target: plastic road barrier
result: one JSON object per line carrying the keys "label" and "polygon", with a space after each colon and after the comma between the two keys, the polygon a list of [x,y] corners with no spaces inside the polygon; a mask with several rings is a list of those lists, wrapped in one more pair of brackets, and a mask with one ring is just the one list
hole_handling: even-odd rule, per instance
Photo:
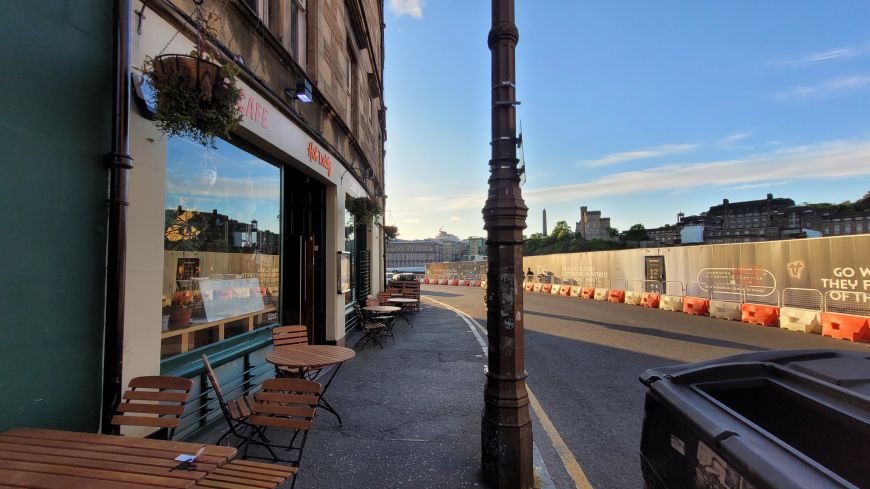
{"label": "plastic road barrier", "polygon": [[867,394],[870,383],[870,360],[865,352],[830,350],[786,350],[750,353],[699,363],[646,370],[639,378],[647,389],[640,449],[642,470],[647,488],[734,488],[772,489],[777,488],[870,488],[870,464],[866,463],[866,454],[870,454],[870,404]]}
{"label": "plastic road barrier", "polygon": [[440,279],[438,283],[440,285],[447,285],[448,283],[448,279],[444,278],[446,279]]}
{"label": "plastic road barrier", "polygon": [[606,301],[608,296],[608,289],[604,288],[596,288],[593,296],[595,300],[602,301]]}
{"label": "plastic road barrier", "polygon": [[580,297],[581,292],[583,287],[575,285],[571,287],[571,294],[569,294],[573,297]]}
{"label": "plastic road barrier", "polygon": [[779,326],[779,307],[773,306],[753,304],[741,304],[741,321],[745,323],[777,327]]}
{"label": "plastic road barrier", "polygon": [[581,291],[581,297],[585,299],[594,299],[595,289],[590,287],[583,287]]}
{"label": "plastic road barrier", "polygon": [[641,297],[642,293],[635,291],[625,291],[625,295],[624,302],[625,304],[636,305],[640,305]]}
{"label": "plastic road barrier", "polygon": [[709,309],[709,300],[704,298],[692,297],[687,296],[683,298],[683,312],[687,314],[701,316],[708,315]]}
{"label": "plastic road barrier", "polygon": [[742,317],[740,303],[720,300],[709,300],[709,317],[727,319],[736,321],[740,321]]}
{"label": "plastic road barrier", "polygon": [[[870,342],[870,318],[864,316],[860,316],[845,314],[824,312],[821,313],[822,329],[822,335],[840,339],[844,339],[852,341]],[[869,485],[864,487],[870,487]]]}
{"label": "plastic road barrier", "polygon": [[534,285],[534,283],[530,282],[526,282],[524,285],[524,290],[529,292],[533,291]]}
{"label": "plastic road barrier", "polygon": [[660,298],[660,294],[645,292],[641,294],[641,298],[640,305],[644,307],[655,308],[659,307]]}
{"label": "plastic road barrier", "polygon": [[541,292],[547,294],[551,293],[552,289],[552,284],[548,283],[542,285]]}
{"label": "plastic road barrier", "polygon": [[664,294],[660,296],[659,308],[663,310],[679,312],[682,312],[683,296],[668,295]]}
{"label": "plastic road barrier", "polygon": [[607,300],[610,302],[619,303],[623,303],[625,300],[625,290],[609,290]]}
{"label": "plastic road barrier", "polygon": [[533,286],[533,292],[541,292],[542,290],[543,284],[541,283],[535,283]]}
{"label": "plastic road barrier", "polygon": [[571,290],[571,286],[569,285],[561,285],[559,289],[559,295],[564,296],[570,296]]}
{"label": "plastic road barrier", "polygon": [[821,315],[820,311],[786,307],[780,307],[780,313],[779,324],[781,328],[794,331],[799,331],[805,333],[821,334],[822,329],[821,324]]}
{"label": "plastic road barrier", "polygon": [[423,278],[421,282],[423,284],[429,284],[429,279],[427,278]]}
{"label": "plastic road barrier", "polygon": [[477,280],[473,282],[473,286],[476,287],[480,287],[481,285],[481,281],[479,280]]}
{"label": "plastic road barrier", "polygon": [[553,284],[552,288],[551,289],[551,294],[554,295],[559,295],[561,288],[561,286],[557,284]]}

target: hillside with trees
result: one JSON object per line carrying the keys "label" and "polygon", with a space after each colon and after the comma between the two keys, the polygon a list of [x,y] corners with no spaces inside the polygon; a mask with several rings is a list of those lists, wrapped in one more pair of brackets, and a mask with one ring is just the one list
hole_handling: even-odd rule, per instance
{"label": "hillside with trees", "polygon": [[549,235],[545,236],[541,233],[535,233],[525,239],[523,250],[525,256],[543,255],[548,254],[623,249],[627,247],[617,241],[585,240],[577,233],[571,230],[566,221],[558,221]]}

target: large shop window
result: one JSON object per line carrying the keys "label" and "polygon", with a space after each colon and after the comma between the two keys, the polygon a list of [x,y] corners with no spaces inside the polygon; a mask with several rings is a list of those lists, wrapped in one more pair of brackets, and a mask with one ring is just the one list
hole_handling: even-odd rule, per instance
{"label": "large shop window", "polygon": [[280,234],[280,169],[224,141],[218,141],[216,150],[209,150],[184,139],[170,138],[168,142],[165,203],[162,341],[160,358],[167,358],[277,322],[279,307]]}

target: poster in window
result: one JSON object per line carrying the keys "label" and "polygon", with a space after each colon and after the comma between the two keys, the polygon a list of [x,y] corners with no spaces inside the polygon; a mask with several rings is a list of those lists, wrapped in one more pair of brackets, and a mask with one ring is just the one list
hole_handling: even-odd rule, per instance
{"label": "poster in window", "polygon": [[351,291],[351,256],[349,252],[338,252],[338,293],[341,294],[346,293]]}

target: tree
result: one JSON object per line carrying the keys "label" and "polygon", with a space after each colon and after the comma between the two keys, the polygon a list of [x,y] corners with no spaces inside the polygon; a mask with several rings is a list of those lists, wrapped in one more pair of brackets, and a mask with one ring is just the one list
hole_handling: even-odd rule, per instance
{"label": "tree", "polygon": [[645,228],[642,224],[636,224],[631,226],[625,235],[627,241],[632,241],[637,242],[642,241],[647,239],[647,234]]}
{"label": "tree", "polygon": [[567,225],[566,221],[558,221],[550,234],[558,241],[564,239],[569,238],[572,233],[571,229]]}

